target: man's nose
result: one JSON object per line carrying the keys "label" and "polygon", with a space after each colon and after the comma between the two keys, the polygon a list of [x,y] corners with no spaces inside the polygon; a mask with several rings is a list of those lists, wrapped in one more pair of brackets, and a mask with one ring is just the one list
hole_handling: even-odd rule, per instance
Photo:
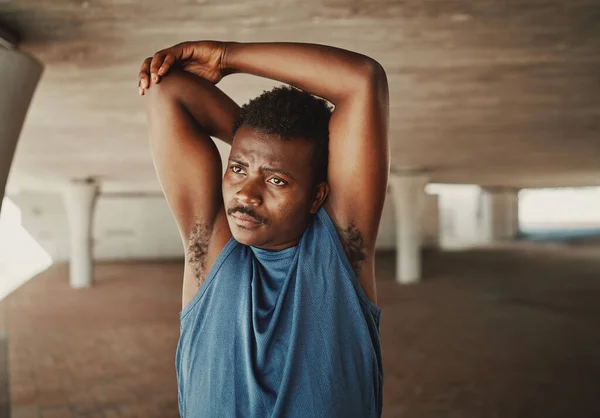
{"label": "man's nose", "polygon": [[240,202],[246,205],[257,206],[262,205],[262,198],[258,189],[254,181],[247,181],[240,190],[236,193],[235,198]]}

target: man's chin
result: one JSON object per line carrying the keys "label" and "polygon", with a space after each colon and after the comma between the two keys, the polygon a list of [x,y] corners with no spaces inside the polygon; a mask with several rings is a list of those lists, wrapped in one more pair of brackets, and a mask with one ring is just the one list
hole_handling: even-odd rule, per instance
{"label": "man's chin", "polygon": [[236,225],[230,227],[233,238],[241,244],[255,246],[259,243],[260,239],[260,234],[257,230],[253,229],[246,229]]}

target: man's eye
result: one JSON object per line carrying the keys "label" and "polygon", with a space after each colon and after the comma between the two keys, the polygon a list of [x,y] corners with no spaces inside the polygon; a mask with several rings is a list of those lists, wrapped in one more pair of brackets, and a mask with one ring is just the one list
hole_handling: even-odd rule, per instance
{"label": "man's eye", "polygon": [[[235,174],[240,174],[242,171],[241,167],[237,166],[232,166],[231,168],[232,172],[237,173]],[[237,171],[238,170],[240,171]]]}
{"label": "man's eye", "polygon": [[285,185],[286,183],[286,182],[278,178],[272,178],[272,184],[279,186]]}

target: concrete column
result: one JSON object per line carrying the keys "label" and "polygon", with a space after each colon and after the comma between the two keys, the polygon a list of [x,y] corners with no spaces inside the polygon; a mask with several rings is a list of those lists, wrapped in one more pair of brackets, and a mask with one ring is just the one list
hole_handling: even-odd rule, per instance
{"label": "concrete column", "polygon": [[512,240],[516,238],[518,233],[518,189],[510,188],[482,188],[480,199],[480,224],[481,236],[483,243],[490,243],[507,240]]}
{"label": "concrete column", "polygon": [[396,245],[397,249],[396,280],[400,283],[405,284],[417,282],[421,279],[421,259],[422,231],[421,220],[426,196],[424,188],[427,182],[427,176],[420,172],[408,172],[406,173],[394,174],[390,175],[390,183],[394,204],[396,223]]}
{"label": "concrete column", "polygon": [[93,282],[93,251],[92,228],[93,214],[98,193],[98,185],[94,180],[88,179],[86,180],[75,180],[71,181],[65,191],[65,201],[67,212],[69,231],[70,257],[70,283],[72,288],[87,288],[92,286]]}
{"label": "concrete column", "polygon": [[43,70],[42,64],[20,51],[3,48],[0,44],[0,178],[0,210],[4,194],[7,180],[17,143],[30,102]]}

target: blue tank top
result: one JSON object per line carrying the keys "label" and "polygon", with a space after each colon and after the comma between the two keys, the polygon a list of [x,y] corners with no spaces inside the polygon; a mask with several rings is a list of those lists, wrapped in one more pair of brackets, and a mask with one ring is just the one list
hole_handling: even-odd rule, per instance
{"label": "blue tank top", "polygon": [[379,331],[380,310],[367,298],[356,278],[333,223],[325,210],[321,207],[296,246],[279,251],[269,251],[241,244],[231,238],[222,250],[194,298],[181,313],[180,336],[176,356],[180,416],[184,418],[247,417],[360,418],[381,416],[383,375]]}

